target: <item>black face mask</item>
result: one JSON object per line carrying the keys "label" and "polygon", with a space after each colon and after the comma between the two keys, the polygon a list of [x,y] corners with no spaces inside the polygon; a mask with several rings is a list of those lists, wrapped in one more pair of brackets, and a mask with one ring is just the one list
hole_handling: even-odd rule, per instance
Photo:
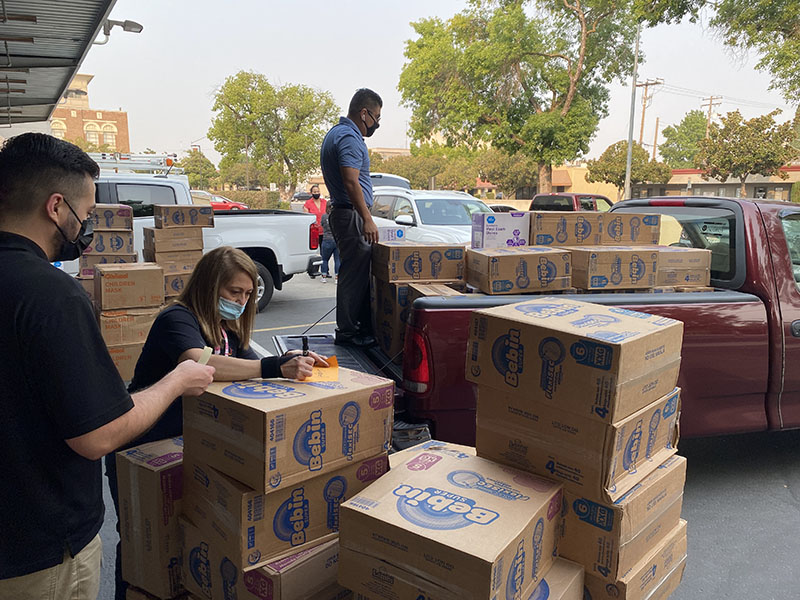
{"label": "black face mask", "polygon": [[320,194],[318,193],[314,193],[316,194],[312,194],[312,198],[316,200],[320,198]]}
{"label": "black face mask", "polygon": [[67,261],[74,260],[80,257],[93,240],[93,221],[89,218],[81,222],[78,216],[66,200],[65,198],[64,201],[76,219],[82,224],[75,240],[71,242],[66,236],[61,228],[56,223],[56,227],[63,238],[63,242],[54,260],[55,261]]}
{"label": "black face mask", "polygon": [[366,120],[364,120],[364,124],[366,128],[365,137],[371,137],[374,133],[380,126],[380,124],[375,118],[369,110],[366,110],[373,122],[373,126],[366,126]]}

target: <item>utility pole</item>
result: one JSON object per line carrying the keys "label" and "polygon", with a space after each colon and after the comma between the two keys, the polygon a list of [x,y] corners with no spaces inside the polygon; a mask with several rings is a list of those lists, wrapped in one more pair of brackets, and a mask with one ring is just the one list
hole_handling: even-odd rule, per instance
{"label": "utility pole", "polygon": [[[707,124],[705,137],[708,138],[709,136],[710,127],[712,116],[712,108],[716,106],[720,106],[722,102],[714,102],[717,100],[722,100],[722,96],[713,96],[713,95],[708,98],[703,98],[704,104],[700,105],[703,107],[708,107]],[[706,106],[705,102],[709,103]]]}
{"label": "utility pole", "polygon": [[628,139],[627,148],[626,169],[623,193],[623,199],[630,198],[631,192],[632,151],[633,135],[637,77],[639,48],[641,24],[637,25],[637,31],[635,40],[634,65],[632,76]]}
{"label": "utility pole", "polygon": [[663,84],[663,79],[658,78],[653,80],[649,79],[647,81],[637,84],[637,87],[643,87],[644,89],[642,100],[642,111],[639,144],[643,144],[643,137],[646,109],[650,100],[652,100],[652,94],[648,95],[649,87]]}
{"label": "utility pole", "polygon": [[657,146],[659,129],[659,117],[657,117],[656,122],[654,138],[652,154],[652,160],[655,161],[656,155]]}

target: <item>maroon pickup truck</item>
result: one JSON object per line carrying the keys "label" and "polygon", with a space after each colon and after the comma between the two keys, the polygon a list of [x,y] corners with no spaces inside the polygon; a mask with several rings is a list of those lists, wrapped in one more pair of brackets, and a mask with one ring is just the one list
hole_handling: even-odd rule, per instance
{"label": "maroon pickup truck", "polygon": [[[623,201],[612,206],[612,212],[645,212],[662,214],[662,243],[706,248],[712,251],[711,275],[714,292],[659,294],[644,293],[579,295],[576,299],[629,308],[682,320],[685,328],[679,385],[683,388],[681,427],[683,436],[699,436],[800,427],[800,254],[800,204],[707,197],[666,197]],[[464,376],[470,312],[476,309],[523,301],[525,296],[476,296],[420,298],[414,302],[407,331],[402,377],[404,420],[428,424],[434,438],[474,445],[476,388]]]}

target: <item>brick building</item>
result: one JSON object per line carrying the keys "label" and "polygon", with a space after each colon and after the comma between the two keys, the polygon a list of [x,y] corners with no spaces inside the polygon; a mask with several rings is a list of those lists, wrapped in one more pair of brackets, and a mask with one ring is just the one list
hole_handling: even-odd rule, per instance
{"label": "brick building", "polygon": [[105,145],[111,150],[119,152],[130,152],[130,144],[127,113],[123,111],[112,111],[90,108],[88,92],[88,85],[93,78],[93,75],[77,74],[69,86],[65,94],[54,111],[50,122],[52,134],[56,137],[70,141],[81,139],[99,146]]}

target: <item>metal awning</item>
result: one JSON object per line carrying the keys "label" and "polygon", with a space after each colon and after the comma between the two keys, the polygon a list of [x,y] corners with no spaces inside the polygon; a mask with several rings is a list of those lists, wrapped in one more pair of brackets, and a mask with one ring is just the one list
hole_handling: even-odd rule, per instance
{"label": "metal awning", "polygon": [[73,78],[117,0],[0,0],[0,125],[47,121]]}

